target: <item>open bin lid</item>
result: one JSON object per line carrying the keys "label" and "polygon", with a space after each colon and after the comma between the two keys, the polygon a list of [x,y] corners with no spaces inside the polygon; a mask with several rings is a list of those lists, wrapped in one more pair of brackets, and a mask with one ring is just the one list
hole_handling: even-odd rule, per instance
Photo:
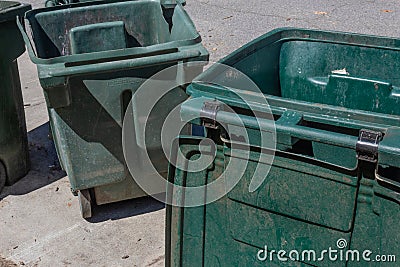
{"label": "open bin lid", "polygon": [[31,5],[27,4],[23,4],[18,2],[10,1],[0,1],[0,22],[11,21],[15,21],[17,15],[18,16],[23,16],[23,14],[27,11],[31,9]]}

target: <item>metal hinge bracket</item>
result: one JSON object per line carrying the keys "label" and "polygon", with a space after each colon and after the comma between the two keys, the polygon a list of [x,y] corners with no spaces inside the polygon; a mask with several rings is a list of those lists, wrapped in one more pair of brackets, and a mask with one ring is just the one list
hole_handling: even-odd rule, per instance
{"label": "metal hinge bracket", "polygon": [[360,129],[359,137],[357,142],[356,147],[357,156],[359,160],[373,163],[377,163],[378,155],[378,147],[379,143],[382,139],[383,135],[381,132],[371,131],[373,130],[362,129],[361,131]]}
{"label": "metal hinge bracket", "polygon": [[201,110],[200,115],[202,122],[203,126],[208,128],[217,129],[218,125],[216,120],[217,112],[221,109],[221,105],[220,102],[216,101],[205,101]]}

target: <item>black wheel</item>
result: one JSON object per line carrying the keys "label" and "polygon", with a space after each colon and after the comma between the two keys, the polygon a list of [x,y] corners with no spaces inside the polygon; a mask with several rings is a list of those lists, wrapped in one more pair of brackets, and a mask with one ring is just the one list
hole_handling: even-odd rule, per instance
{"label": "black wheel", "polygon": [[80,190],[78,193],[78,195],[80,207],[82,217],[86,219],[92,217],[92,202],[90,193],[89,189],[83,189],[85,190]]}
{"label": "black wheel", "polygon": [[1,161],[0,162],[0,192],[2,191],[5,185],[7,177],[6,175],[6,171],[5,167]]}

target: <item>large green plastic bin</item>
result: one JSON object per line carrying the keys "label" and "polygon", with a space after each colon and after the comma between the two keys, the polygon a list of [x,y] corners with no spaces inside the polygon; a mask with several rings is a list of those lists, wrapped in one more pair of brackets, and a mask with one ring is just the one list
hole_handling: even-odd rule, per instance
{"label": "large green plastic bin", "polygon": [[16,23],[16,17],[22,15],[27,11],[31,9],[30,5],[16,2],[6,1],[0,1],[0,34],[4,39],[0,43],[0,193],[5,184],[12,184],[25,175],[29,169],[29,156],[25,117],[19,74],[17,62],[17,58],[25,51],[24,43],[21,35]]}
{"label": "large green plastic bin", "polygon": [[[250,140],[240,140],[251,144],[251,152],[248,160],[245,152],[232,151],[231,143],[240,141],[220,137],[222,133],[221,127],[206,129],[207,136],[215,141],[217,149],[213,164],[203,171],[190,172],[171,166],[169,180],[177,185],[196,186],[208,184],[224,173],[225,167],[230,160],[246,161],[247,167],[238,184],[226,195],[217,201],[203,206],[186,208],[167,206],[166,266],[397,266],[399,263],[374,261],[376,255],[386,255],[386,260],[393,259],[392,255],[400,256],[400,180],[400,40],[396,39],[345,33],[295,29],[278,29],[251,42],[220,61],[242,72],[255,82],[263,93],[273,113],[274,121],[261,118],[258,123],[246,104],[227,87],[218,86],[222,81],[243,94],[253,94],[245,88],[235,87],[235,77],[211,67],[186,89],[193,98],[182,104],[181,113],[183,121],[190,119],[189,115],[213,114],[206,111],[214,111],[215,116],[191,121],[197,125],[210,125],[210,118],[226,126],[244,124]],[[253,192],[249,192],[250,179],[259,160],[261,153],[271,153],[259,146],[258,131],[272,132],[276,126],[276,151],[272,167],[259,188]],[[179,146],[186,158],[194,160],[200,156],[199,143],[206,147],[205,137],[181,136]],[[322,251],[330,249],[345,253],[348,249],[360,251],[360,262],[354,261],[350,252],[347,261],[330,261],[327,255],[319,262]],[[275,253],[272,260],[262,261],[266,245],[268,252],[286,250],[286,259],[291,249],[306,254],[297,261],[280,261]],[[239,114],[240,120],[222,108],[207,110],[215,99],[225,103]],[[166,198],[185,204],[185,192],[168,190]],[[254,102],[250,108],[263,112],[264,107]],[[308,257],[308,250],[317,251],[317,260]],[[370,262],[363,261],[362,253],[368,249],[373,253],[365,256]],[[256,257],[260,251],[260,260]]]}
{"label": "large green plastic bin", "polygon": [[[91,217],[90,202],[92,198],[89,189],[93,189],[94,197],[97,205],[146,195],[132,178],[128,171],[122,149],[122,123],[126,109],[135,91],[144,81],[165,68],[182,62],[208,60],[208,53],[201,44],[201,39],[192,22],[180,4],[172,12],[168,12],[169,17],[164,13],[159,1],[141,0],[109,3],[82,3],[71,6],[60,6],[34,10],[26,13],[25,17],[32,33],[32,40],[24,33],[29,54],[33,62],[37,64],[40,82],[46,97],[53,137],[62,167],[67,172],[73,193],[77,193],[80,198],[83,217]],[[187,98],[184,88],[179,87],[169,94],[170,99],[155,105],[156,115],[162,118],[179,103]],[[159,157],[158,161],[160,173],[167,172],[167,162],[165,157]],[[203,71],[200,65],[196,73]],[[163,154],[160,145],[158,154]],[[35,50],[30,45],[31,40]]]}

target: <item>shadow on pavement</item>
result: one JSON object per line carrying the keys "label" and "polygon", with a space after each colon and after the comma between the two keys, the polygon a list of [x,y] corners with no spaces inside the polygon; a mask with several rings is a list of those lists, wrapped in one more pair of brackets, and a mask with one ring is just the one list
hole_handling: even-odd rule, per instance
{"label": "shadow on pavement", "polygon": [[[49,135],[49,122],[38,127],[28,133],[29,149],[31,164],[31,169],[27,175],[11,186],[6,186],[0,194],[0,201],[4,198],[10,195],[24,195],[48,185],[66,176],[66,173],[62,170],[59,162],[54,144]],[[160,210],[164,208],[165,204],[156,200],[151,197],[142,197],[140,198],[117,202],[93,207],[93,217],[87,220],[92,223],[97,223],[109,220],[115,220],[135,216]]]}
{"label": "shadow on pavement", "polygon": [[29,151],[31,163],[31,169],[28,174],[16,183],[10,186],[6,186],[0,194],[0,200],[9,195],[21,195],[26,194],[50,184],[66,176],[66,173],[61,169],[53,142],[49,136],[49,124],[48,122],[32,130],[28,133]]}
{"label": "shadow on pavement", "polygon": [[116,220],[148,213],[160,210],[165,208],[165,204],[149,196],[117,202],[93,207],[94,216],[86,220],[89,222],[94,223],[98,223],[103,222],[109,220]]}

